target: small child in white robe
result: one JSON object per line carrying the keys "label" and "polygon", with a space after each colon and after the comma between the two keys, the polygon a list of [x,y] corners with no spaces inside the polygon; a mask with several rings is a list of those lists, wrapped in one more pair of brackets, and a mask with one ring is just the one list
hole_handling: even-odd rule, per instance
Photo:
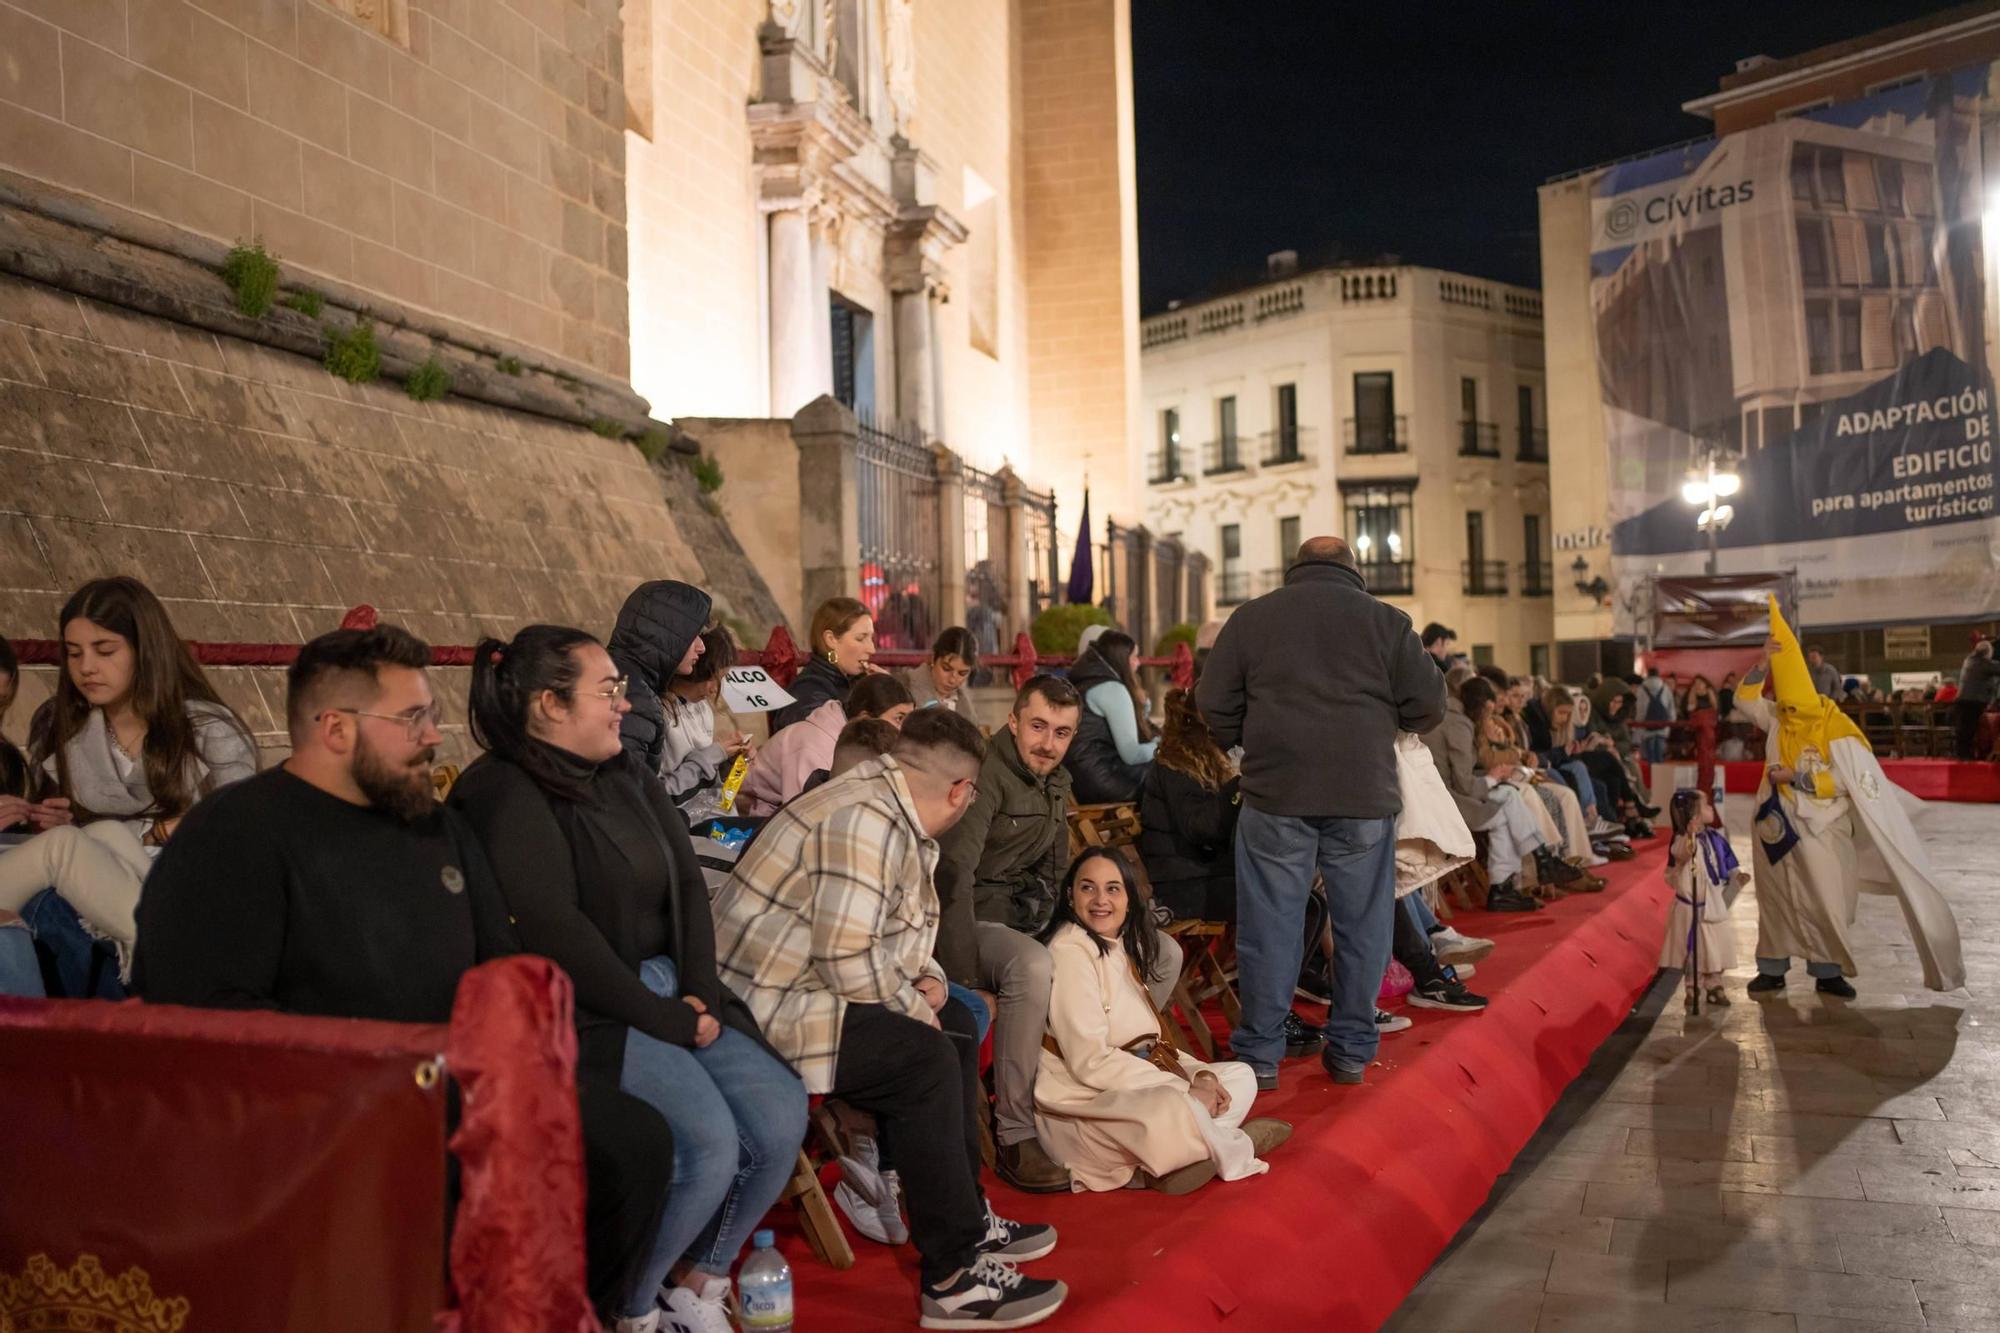
{"label": "small child in white robe", "polygon": [[1676,790],[1670,804],[1673,837],[1665,876],[1675,892],[1660,958],[1661,968],[1695,968],[1709,1005],[1728,1005],[1722,974],[1737,964],[1734,937],[1729,925],[1727,891],[1748,881],[1748,871],[1739,866],[1726,836],[1713,826],[1714,810],[1707,794],[1693,789]]}

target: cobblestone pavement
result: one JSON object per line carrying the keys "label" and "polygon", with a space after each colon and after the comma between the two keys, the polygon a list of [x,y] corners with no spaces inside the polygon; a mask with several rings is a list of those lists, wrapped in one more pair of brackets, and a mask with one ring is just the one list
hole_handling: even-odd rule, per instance
{"label": "cobblestone pavement", "polygon": [[[2000,837],[2000,806],[1928,805],[1917,819],[1964,934],[1968,987],[1953,993],[1926,992],[1894,899],[1864,896],[1856,932],[1858,1001],[1821,1000],[1799,966],[1784,997],[1758,1003],[1741,989],[1754,972],[1756,897],[1746,889],[1731,916],[1743,965],[1730,975],[1731,1007],[1686,1017],[1676,974],[1664,975],[1643,1005],[1601,1051],[1450,1250],[1388,1325],[1399,1333],[1521,1333],[1727,1330],[1731,1333],[1866,1333],[1897,1328],[2000,1329]],[[1748,801],[1734,797],[1727,815],[1741,855],[1747,853]]]}

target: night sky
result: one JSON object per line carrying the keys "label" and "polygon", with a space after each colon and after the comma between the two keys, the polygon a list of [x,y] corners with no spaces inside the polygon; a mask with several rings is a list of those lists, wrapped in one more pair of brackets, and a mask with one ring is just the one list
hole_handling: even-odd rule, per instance
{"label": "night sky", "polygon": [[1706,133],[1709,123],[1681,112],[1680,104],[1713,91],[1738,58],[1760,53],[1781,58],[1949,7],[1934,0],[1744,0],[1669,5],[1450,0],[1365,4],[1347,0],[1132,0],[1142,307],[1147,312],[1260,274],[1266,253],[1296,248],[1305,263],[1393,254],[1408,262],[1538,286],[1537,188],[1547,177]]}

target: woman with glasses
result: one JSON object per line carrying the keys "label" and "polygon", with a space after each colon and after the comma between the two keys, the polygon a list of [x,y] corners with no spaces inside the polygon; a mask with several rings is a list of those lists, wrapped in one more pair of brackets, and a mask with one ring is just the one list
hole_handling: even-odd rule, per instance
{"label": "woman with glasses", "polygon": [[88,979],[92,940],[108,941],[116,951],[120,987],[100,986],[106,998],[122,998],[136,941],[136,909],[153,860],[194,802],[218,787],[256,773],[258,750],[248,728],[222,701],[177,634],[164,607],[144,584],[126,576],[88,582],[65,603],[56,621],[65,661],[53,697],[36,712],[29,733],[40,799],[11,801],[4,809],[38,834],[0,855],[0,912],[19,912],[53,953],[67,981]]}
{"label": "woman with glasses", "polygon": [[485,639],[475,650],[470,705],[472,736],[488,752],[466,769],[449,799],[469,819],[492,863],[524,949],[555,960],[574,981],[582,1065],[617,1076],[623,1090],[652,1104],[669,1123],[675,1142],[674,1172],[648,1259],[620,1311],[619,1333],[649,1333],[662,1327],[696,1333],[727,1333],[729,1273],[749,1236],[790,1177],[806,1126],[806,1097],[797,1075],[764,1045],[750,1012],[717,978],[710,901],[684,825],[655,773],[621,744],[628,682],[599,641],[581,630],[536,624],[506,643]]}

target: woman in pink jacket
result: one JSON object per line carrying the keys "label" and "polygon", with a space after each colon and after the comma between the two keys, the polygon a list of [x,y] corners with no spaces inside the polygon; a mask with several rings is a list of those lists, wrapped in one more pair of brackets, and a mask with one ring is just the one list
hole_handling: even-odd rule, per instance
{"label": "woman in pink jacket", "polygon": [[739,808],[748,816],[768,816],[802,792],[815,772],[831,769],[837,739],[848,720],[880,717],[899,728],[914,706],[910,692],[899,678],[885,673],[863,676],[850,690],[845,701],[829,701],[774,735],[757,754],[745,777],[739,797]]}

